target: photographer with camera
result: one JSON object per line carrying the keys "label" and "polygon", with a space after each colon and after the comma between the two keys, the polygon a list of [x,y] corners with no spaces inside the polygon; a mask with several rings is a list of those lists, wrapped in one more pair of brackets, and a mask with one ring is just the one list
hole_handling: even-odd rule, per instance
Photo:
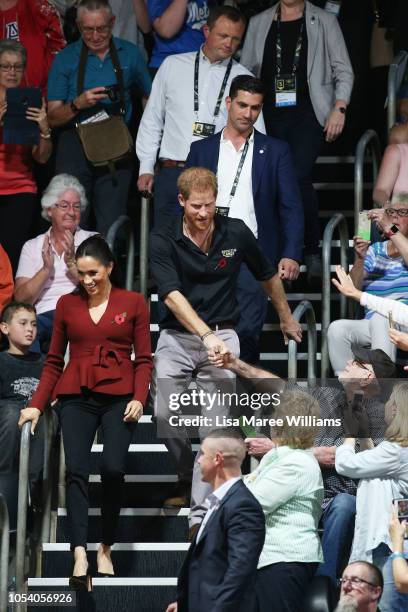
{"label": "photographer with camera", "polygon": [[151,83],[146,64],[135,44],[112,36],[115,19],[108,0],[82,0],[78,6],[77,23],[81,36],[79,40],[67,46],[56,58],[51,69],[48,83],[49,119],[51,127],[63,127],[57,147],[56,173],[67,173],[76,177],[85,187],[88,199],[93,205],[97,231],[103,234],[120,215],[126,213],[128,192],[131,180],[133,143],[128,128],[132,114],[131,89],[137,86],[145,99],[149,95]]}

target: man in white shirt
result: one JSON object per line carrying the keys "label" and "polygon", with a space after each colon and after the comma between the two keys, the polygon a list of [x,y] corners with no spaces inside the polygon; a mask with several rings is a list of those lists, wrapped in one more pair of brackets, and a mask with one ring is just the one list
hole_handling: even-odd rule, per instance
{"label": "man in white shirt", "polygon": [[[217,175],[219,188],[216,204],[218,213],[243,220],[258,240],[262,250],[277,268],[281,279],[295,280],[299,273],[299,264],[302,258],[304,228],[302,203],[289,148],[285,142],[260,133],[253,127],[263,109],[264,87],[260,80],[250,75],[239,75],[233,79],[228,96],[225,101],[228,112],[227,125],[221,132],[209,138],[192,143],[186,166],[206,167]],[[242,359],[250,363],[257,363],[259,359],[259,342],[267,311],[267,297],[244,265],[240,272],[237,287],[237,299],[239,303],[241,314],[237,329],[240,341]]]}
{"label": "man in white shirt", "polygon": [[[245,30],[245,19],[237,9],[224,5],[211,11],[207,24],[203,29],[206,41],[200,51],[174,55],[166,58],[155,76],[152,91],[140,124],[136,144],[136,152],[140,162],[138,185],[139,191],[151,193],[155,181],[155,200],[154,213],[156,225],[180,213],[177,198],[177,179],[185,165],[191,142],[214,134],[222,129],[226,123],[227,111],[224,99],[233,78],[239,74],[251,74],[248,70],[232,59],[239,46]],[[264,133],[263,118],[258,119],[258,128]],[[159,156],[159,168],[155,178],[153,171]]]}
{"label": "man in white shirt", "polygon": [[378,604],[382,593],[384,581],[380,570],[374,565],[365,561],[357,561],[348,565],[343,572],[341,580],[341,589],[340,600],[335,612],[376,612],[378,609]]}
{"label": "man in white shirt", "polygon": [[177,591],[177,601],[169,605],[166,612],[176,612],[180,610],[220,612],[230,610],[237,612],[246,612],[253,609],[254,601],[254,585],[258,560],[263,547],[265,535],[265,518],[260,504],[241,480],[241,464],[246,454],[245,445],[241,437],[232,429],[219,428],[210,433],[203,441],[199,461],[202,480],[211,485],[213,492],[207,499],[208,510],[192,542],[180,572]]}

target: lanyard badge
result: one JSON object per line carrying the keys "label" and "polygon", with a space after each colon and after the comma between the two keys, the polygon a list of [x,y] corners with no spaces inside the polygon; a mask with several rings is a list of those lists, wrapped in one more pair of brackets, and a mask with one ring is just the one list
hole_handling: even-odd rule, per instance
{"label": "lanyard badge", "polygon": [[229,214],[231,203],[235,195],[243,167],[247,154],[249,148],[250,140],[250,136],[248,136],[243,149],[237,169],[230,192],[227,206],[216,206],[216,213],[222,216],[228,216]]}
{"label": "lanyard badge", "polygon": [[338,17],[340,12],[341,6],[341,0],[327,0],[325,6],[325,10],[330,13]]}
{"label": "lanyard badge", "polygon": [[198,89],[199,71],[200,51],[198,51],[196,55],[194,71],[194,111],[196,120],[193,124],[193,136],[204,138],[215,134],[215,120],[219,114],[222,101],[232,66],[233,60],[231,58],[228,64],[216,103],[213,115],[213,123],[206,123],[198,121],[199,105],[199,93]]}
{"label": "lanyard badge", "polygon": [[297,83],[296,74],[299,64],[303,38],[303,32],[305,21],[304,14],[303,16],[294,56],[292,72],[289,74],[282,74],[282,47],[280,25],[281,21],[280,14],[280,6],[277,12],[277,27],[276,50],[276,66],[275,89],[275,101],[276,107],[292,107],[297,105]]}

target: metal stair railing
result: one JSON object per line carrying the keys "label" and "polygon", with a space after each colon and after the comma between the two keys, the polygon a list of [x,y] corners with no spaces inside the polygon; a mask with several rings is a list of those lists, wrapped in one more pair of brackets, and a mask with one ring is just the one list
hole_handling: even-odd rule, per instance
{"label": "metal stair railing", "polygon": [[[315,313],[311,302],[307,300],[304,300],[298,304],[292,315],[296,321],[300,321],[304,314],[306,318],[308,347],[308,382],[312,384],[316,381],[316,360],[317,338]],[[297,377],[297,344],[295,340],[290,339],[288,345],[288,377],[293,379]]]}
{"label": "metal stair railing", "polygon": [[9,546],[9,518],[7,505],[5,499],[0,492],[0,573],[0,610],[7,610],[8,600],[8,568]]}
{"label": "metal stair railing", "polygon": [[132,221],[127,215],[121,215],[110,227],[107,233],[106,240],[112,252],[114,252],[114,247],[117,236],[120,229],[124,228],[126,232],[127,243],[126,278],[125,286],[127,290],[133,290],[134,274],[135,244]]}
{"label": "metal stair railing", "polygon": [[354,232],[357,236],[358,226],[358,218],[359,214],[363,209],[364,185],[364,165],[367,149],[369,149],[371,155],[373,178],[373,186],[377,178],[379,168],[381,161],[381,150],[379,138],[375,130],[369,129],[362,135],[357,144],[355,156],[354,181]]}
{"label": "metal stair railing", "polygon": [[[328,328],[330,324],[331,314],[331,305],[330,301],[331,293],[330,266],[331,268],[331,244],[334,231],[337,227],[339,232],[341,255],[340,253],[341,264],[346,271],[347,269],[347,252],[349,241],[347,222],[344,216],[340,213],[336,213],[330,220],[325,229],[323,237],[322,252],[323,277],[322,288],[322,315],[321,338],[321,378],[326,378],[329,370],[329,358],[327,336]],[[341,311],[340,318],[346,318],[346,311],[347,301],[345,296],[340,296]]]}
{"label": "metal stair railing", "polygon": [[148,250],[149,228],[149,208],[152,204],[152,197],[148,198],[142,196],[141,201],[140,224],[140,235],[139,258],[139,277],[140,281],[139,290],[147,299],[148,269]]}
{"label": "metal stair railing", "polygon": [[[17,531],[16,544],[16,593],[22,593],[25,591],[25,559],[26,537],[27,518],[28,496],[29,459],[31,428],[31,421],[27,421],[22,428],[21,435],[19,465],[18,502]],[[20,612],[24,610],[25,604],[18,603],[16,609]]]}
{"label": "metal stair railing", "polygon": [[389,132],[396,122],[397,108],[397,94],[404,77],[408,59],[408,51],[401,50],[393,60],[389,67],[388,78],[388,89],[387,112],[387,126]]}

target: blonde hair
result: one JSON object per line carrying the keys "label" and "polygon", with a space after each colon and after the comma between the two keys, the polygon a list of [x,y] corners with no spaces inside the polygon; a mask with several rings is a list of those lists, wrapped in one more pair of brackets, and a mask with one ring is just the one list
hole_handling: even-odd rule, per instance
{"label": "blonde hair", "polygon": [[391,200],[391,204],[407,204],[408,202],[408,192],[400,192],[398,193],[393,195]]}
{"label": "blonde hair", "polygon": [[[318,401],[309,394],[299,390],[285,391],[280,399],[280,404],[275,408],[274,415],[274,419],[282,419],[284,425],[280,426],[275,426],[271,428],[271,437],[275,438],[279,438],[280,445],[286,445],[294,449],[307,449],[313,446],[315,437],[318,432],[319,426],[313,424],[316,419],[320,417],[320,409]],[[303,422],[299,418],[299,425],[289,423],[287,417],[307,417]]]}
{"label": "blonde hair", "polygon": [[182,172],[177,181],[178,192],[187,200],[189,198],[192,191],[204,192],[210,190],[214,193],[215,197],[217,195],[218,191],[217,179],[214,173],[205,168],[199,167],[192,167]]}
{"label": "blonde hair", "polygon": [[389,401],[395,405],[396,411],[395,415],[385,433],[385,439],[391,442],[395,442],[399,444],[403,447],[408,447],[408,381],[395,386],[391,394]]}

